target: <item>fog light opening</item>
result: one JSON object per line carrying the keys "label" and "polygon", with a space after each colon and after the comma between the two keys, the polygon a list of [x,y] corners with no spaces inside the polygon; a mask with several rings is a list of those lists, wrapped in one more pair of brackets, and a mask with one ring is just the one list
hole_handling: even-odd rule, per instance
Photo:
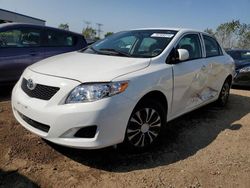
{"label": "fog light opening", "polygon": [[94,126],[90,126],[81,128],[74,134],[74,137],[81,138],[94,138],[96,133],[97,127],[95,124]]}

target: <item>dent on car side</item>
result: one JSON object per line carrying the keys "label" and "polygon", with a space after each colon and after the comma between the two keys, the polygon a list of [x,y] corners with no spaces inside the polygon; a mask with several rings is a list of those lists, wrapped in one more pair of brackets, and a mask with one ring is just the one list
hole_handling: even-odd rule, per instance
{"label": "dent on car side", "polygon": [[[234,61],[221,49],[219,55],[206,57],[203,35],[208,35],[204,33],[186,29],[178,29],[175,36],[171,33],[165,33],[161,30],[157,29],[149,38],[172,37],[166,48],[158,55],[148,58],[144,58],[120,57],[126,54],[108,49],[103,49],[106,53],[109,51],[108,55],[102,54],[103,52],[99,54],[74,52],[49,58],[27,68],[19,81],[14,88],[12,96],[12,106],[15,117],[23,126],[32,132],[42,137],[55,143],[71,147],[92,149],[105,147],[123,142],[124,140],[131,141],[137,136],[137,133],[131,136],[129,134],[139,130],[138,134],[142,136],[135,142],[135,146],[143,147],[147,142],[150,144],[154,135],[154,128],[162,125],[150,122],[149,118],[155,118],[155,122],[158,118],[163,118],[161,112],[156,111],[161,109],[161,105],[165,105],[167,122],[183,114],[193,110],[218,99],[220,95],[223,85],[227,78],[231,78],[234,70]],[[177,63],[170,63],[166,61],[172,52],[179,44],[181,39],[190,35],[194,35],[200,44],[199,55],[200,57]],[[85,95],[86,85],[92,87],[107,89],[110,85],[118,83],[117,87],[121,87],[123,83],[127,84],[122,93],[116,93],[98,100],[88,102],[84,102],[65,104],[66,99],[73,93],[77,91],[79,95]],[[58,86],[59,90],[50,100],[46,101],[29,96],[29,92],[23,82],[31,79],[41,87],[48,86],[54,88]],[[162,93],[168,104],[157,104],[155,105],[147,101],[157,101],[159,98],[146,98],[143,104],[139,103],[146,95],[152,92]],[[85,137],[76,137],[77,133],[87,127],[96,127],[95,133],[91,138]],[[135,123],[142,126],[138,129],[126,130],[129,123]],[[139,116],[140,113],[146,113],[146,118],[143,124]],[[47,125],[51,128],[46,132],[38,128]],[[148,135],[148,141],[144,143],[145,135]],[[36,122],[36,125],[29,124],[30,121]],[[155,54],[159,47],[151,54]],[[59,62],[62,69],[58,68],[59,64]],[[214,53],[212,49],[210,53]]]}

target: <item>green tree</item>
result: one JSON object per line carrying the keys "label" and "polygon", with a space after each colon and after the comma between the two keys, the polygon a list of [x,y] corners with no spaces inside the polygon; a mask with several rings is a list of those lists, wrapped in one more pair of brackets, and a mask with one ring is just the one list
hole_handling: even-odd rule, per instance
{"label": "green tree", "polygon": [[113,32],[108,32],[104,35],[105,37],[105,38],[111,35],[113,35]]}
{"label": "green tree", "polygon": [[209,34],[214,36],[215,34],[213,30],[214,29],[207,28],[203,31]]}
{"label": "green tree", "polygon": [[65,30],[69,30],[69,26],[68,23],[63,24],[62,22],[58,27],[59,28]]}
{"label": "green tree", "polygon": [[86,39],[95,39],[96,35],[96,31],[91,27],[87,27],[83,29],[82,33]]}
{"label": "green tree", "polygon": [[94,39],[95,41],[100,40],[100,37],[96,36],[95,37]]}
{"label": "green tree", "polygon": [[219,25],[216,30],[215,35],[215,36],[225,49],[226,48],[232,48],[237,46],[237,42],[239,35],[239,33],[241,25],[239,20],[232,20],[231,22],[227,22]]}
{"label": "green tree", "polygon": [[239,48],[250,49],[250,24],[241,24],[241,26],[239,32],[239,37],[238,46]]}

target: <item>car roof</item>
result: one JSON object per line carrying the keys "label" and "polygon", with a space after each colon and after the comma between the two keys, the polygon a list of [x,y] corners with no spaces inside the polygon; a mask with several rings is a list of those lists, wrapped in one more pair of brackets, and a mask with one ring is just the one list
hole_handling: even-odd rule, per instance
{"label": "car roof", "polygon": [[82,34],[70,31],[65,30],[58,28],[51,27],[47,26],[35,25],[36,24],[22,23],[4,23],[0,24],[0,29],[5,28],[9,28],[21,26],[22,27],[28,27],[41,28],[45,28],[53,30],[60,31],[68,33],[71,33],[76,35],[80,35]]}
{"label": "car roof", "polygon": [[187,31],[202,32],[194,29],[186,28],[178,28],[164,27],[159,27],[157,28],[145,28],[131,29],[132,30],[166,30],[181,31]]}
{"label": "car roof", "polygon": [[210,36],[214,38],[215,37],[210,34],[202,31],[200,31],[195,29],[185,28],[179,28],[163,27],[159,27],[157,28],[145,28],[131,29],[131,31],[144,30],[170,30],[179,32],[183,33],[190,32],[196,32],[204,34]]}

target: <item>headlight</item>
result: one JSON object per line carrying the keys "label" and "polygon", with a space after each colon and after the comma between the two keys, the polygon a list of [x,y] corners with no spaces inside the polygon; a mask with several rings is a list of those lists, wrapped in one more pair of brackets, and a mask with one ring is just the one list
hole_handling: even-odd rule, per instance
{"label": "headlight", "polygon": [[98,100],[118,94],[124,91],[125,91],[128,86],[128,82],[126,81],[122,81],[124,82],[120,82],[100,83],[96,83],[82,84],[73,89],[67,98],[65,102],[66,104],[69,103],[73,103],[90,102]]}
{"label": "headlight", "polygon": [[243,73],[250,72],[250,65],[249,67],[245,67],[239,70],[240,73]]}

